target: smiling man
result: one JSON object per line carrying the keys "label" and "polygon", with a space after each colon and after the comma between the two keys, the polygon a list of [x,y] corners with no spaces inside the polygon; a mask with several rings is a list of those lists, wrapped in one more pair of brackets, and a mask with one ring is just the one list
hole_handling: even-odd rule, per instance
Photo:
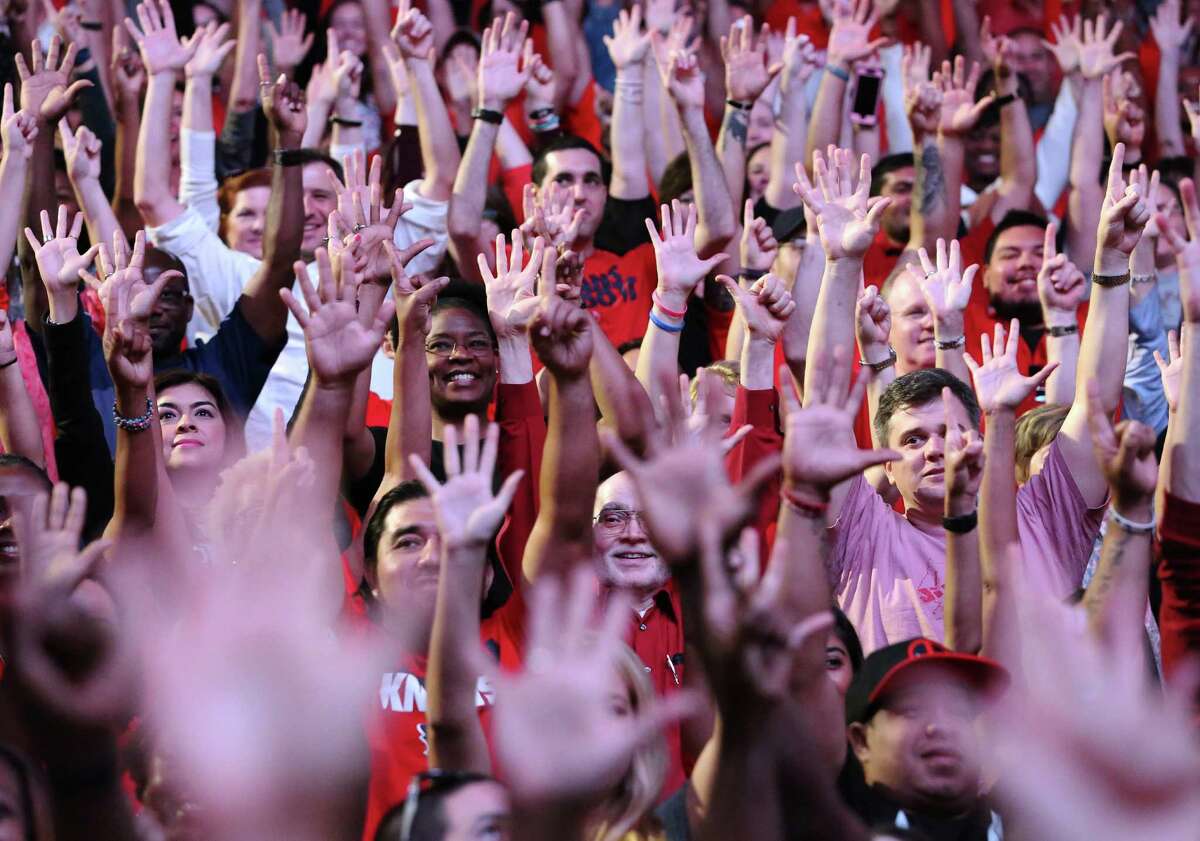
{"label": "smiling man", "polygon": [[1008,681],[1005,669],[985,658],[952,652],[933,640],[917,638],[882,648],[866,659],[846,694],[847,731],[850,745],[863,770],[863,785],[848,785],[847,802],[869,825],[917,830],[925,837],[986,841],[996,820],[982,792],[984,784],[980,740],[975,721],[991,697]]}

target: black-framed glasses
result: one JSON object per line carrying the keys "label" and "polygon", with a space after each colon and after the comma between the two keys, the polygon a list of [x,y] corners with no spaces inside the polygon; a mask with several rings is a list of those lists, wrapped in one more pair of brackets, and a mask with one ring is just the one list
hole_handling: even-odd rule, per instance
{"label": "black-framed glasses", "polygon": [[460,342],[449,338],[436,338],[427,342],[425,346],[426,352],[440,357],[448,357],[454,354],[455,347],[460,348],[468,354],[474,357],[485,357],[494,352],[494,347],[490,339],[483,337],[473,337]]}
{"label": "black-framed glasses", "polygon": [[400,841],[411,841],[412,830],[418,812],[421,795],[449,787],[455,788],[471,783],[489,781],[493,777],[477,772],[437,769],[429,769],[415,775],[409,784],[401,816],[401,828]]}
{"label": "black-framed glasses", "polygon": [[617,534],[626,530],[632,520],[636,519],[640,527],[645,529],[645,523],[643,512],[631,509],[609,508],[601,511],[593,520],[594,524],[612,534]]}

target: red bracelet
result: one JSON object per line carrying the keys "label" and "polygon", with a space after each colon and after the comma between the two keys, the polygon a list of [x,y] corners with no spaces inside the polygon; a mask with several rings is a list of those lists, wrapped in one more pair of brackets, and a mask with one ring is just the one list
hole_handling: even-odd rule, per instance
{"label": "red bracelet", "polygon": [[656,290],[652,292],[652,301],[659,309],[663,314],[675,319],[684,319],[686,312],[686,305],[684,311],[673,311],[664,306]]}
{"label": "red bracelet", "polygon": [[810,500],[786,489],[781,489],[781,498],[799,515],[812,519],[823,518],[829,509],[829,503]]}

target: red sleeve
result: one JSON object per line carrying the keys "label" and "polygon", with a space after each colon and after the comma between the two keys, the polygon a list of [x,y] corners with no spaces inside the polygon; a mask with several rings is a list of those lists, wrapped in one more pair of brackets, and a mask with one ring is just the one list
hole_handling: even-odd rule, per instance
{"label": "red sleeve", "polygon": [[1161,517],[1159,532],[1159,562],[1158,575],[1162,588],[1162,600],[1159,618],[1161,637],[1161,650],[1165,674],[1170,677],[1176,668],[1190,656],[1200,653],[1200,504],[1184,500],[1167,493]]}
{"label": "red sleeve", "polygon": [[603,129],[596,111],[595,80],[589,83],[578,101],[567,106],[563,122],[565,130],[569,133],[580,137],[588,141],[597,149],[603,149]]}
{"label": "red sleeve", "polygon": [[514,596],[518,595],[522,582],[522,562],[525,546],[534,524],[539,506],[538,487],[543,451],[547,434],[543,411],[536,383],[532,381],[522,384],[498,384],[496,418],[500,428],[498,459],[498,474],[506,477],[519,468],[525,471],[497,539],[497,549],[503,567],[513,586]]}
{"label": "red sleeve", "polygon": [[523,187],[532,180],[532,165],[528,164],[500,172],[500,185],[512,209],[518,224],[522,224],[524,220],[523,213]]}
{"label": "red sleeve", "polygon": [[[783,440],[778,423],[778,398],[775,389],[750,390],[738,386],[730,429],[737,429],[749,423],[751,430],[726,456],[726,467],[732,482],[737,483],[749,473],[753,467],[767,457],[782,450]],[[773,536],[772,526],[778,515],[780,480],[778,474],[767,482],[761,493],[758,509],[751,523],[760,534],[763,568],[769,555],[769,538]]]}

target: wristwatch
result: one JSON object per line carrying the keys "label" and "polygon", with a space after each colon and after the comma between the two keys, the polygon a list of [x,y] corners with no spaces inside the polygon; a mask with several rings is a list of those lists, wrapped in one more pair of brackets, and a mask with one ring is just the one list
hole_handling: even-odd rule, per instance
{"label": "wristwatch", "polygon": [[889,345],[889,357],[884,360],[872,363],[860,358],[860,365],[876,373],[880,372],[895,365],[897,361],[897,355],[893,346]]}

